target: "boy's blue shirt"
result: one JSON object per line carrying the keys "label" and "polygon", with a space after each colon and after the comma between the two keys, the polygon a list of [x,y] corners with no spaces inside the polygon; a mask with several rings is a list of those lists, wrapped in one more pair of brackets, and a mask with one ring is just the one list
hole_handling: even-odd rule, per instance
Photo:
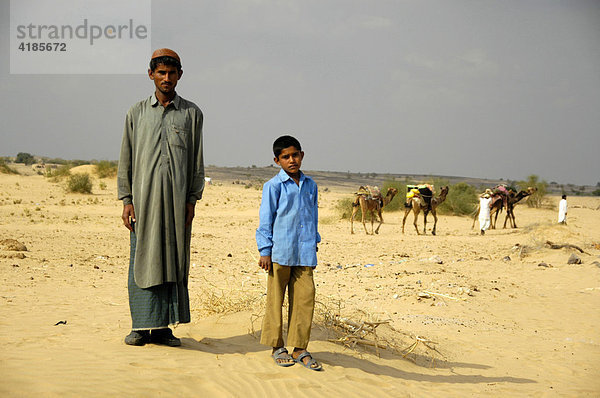
{"label": "boy's blue shirt", "polygon": [[259,213],[260,221],[259,227],[256,231],[257,246],[261,256],[271,256],[271,261],[285,266],[317,266],[316,250],[321,238],[317,230],[318,224],[318,192],[316,183],[309,177],[300,172],[299,186],[282,168],[279,173],[270,180],[264,184],[260,209]]}

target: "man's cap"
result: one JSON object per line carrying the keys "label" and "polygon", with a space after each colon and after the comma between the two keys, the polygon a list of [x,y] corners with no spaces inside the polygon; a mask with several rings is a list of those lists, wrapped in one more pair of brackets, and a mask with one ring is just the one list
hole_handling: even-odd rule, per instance
{"label": "man's cap", "polygon": [[154,51],[151,57],[151,59],[153,59],[165,56],[170,57],[176,59],[180,64],[181,62],[180,58],[176,52],[170,49],[166,48],[162,48]]}

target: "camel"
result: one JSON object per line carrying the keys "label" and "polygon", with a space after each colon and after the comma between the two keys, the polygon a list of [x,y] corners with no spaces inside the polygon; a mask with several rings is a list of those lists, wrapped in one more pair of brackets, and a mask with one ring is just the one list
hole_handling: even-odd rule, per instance
{"label": "camel", "polygon": [[402,233],[404,233],[404,228],[407,217],[411,210],[413,211],[414,219],[413,225],[414,224],[417,234],[420,235],[417,225],[418,216],[422,209],[424,216],[424,229],[423,234],[426,234],[427,215],[430,211],[434,218],[434,226],[432,230],[432,235],[436,235],[437,217],[436,209],[445,200],[449,190],[448,186],[446,186],[441,189],[438,197],[432,198],[430,206],[428,206],[422,202],[420,198],[416,196],[408,200],[405,204],[405,212],[402,223]]}
{"label": "camel", "polygon": [[[514,212],[514,206],[524,198],[536,192],[537,189],[533,187],[528,187],[527,190],[522,190],[517,193],[513,190],[509,189],[506,199],[506,209],[507,213],[505,217],[503,228],[506,228],[507,221],[510,220],[511,228],[517,228]],[[496,194],[497,199],[492,202],[490,214],[491,223],[490,228],[495,230],[498,216],[504,207],[504,201],[501,196]],[[473,218],[472,230],[473,229],[479,213],[479,207],[478,205]]]}
{"label": "camel", "polygon": [[[371,212],[371,224],[372,230],[371,234],[378,234],[381,224],[383,223],[382,212],[383,207],[390,203],[394,197],[399,191],[395,188],[391,187],[388,189],[385,197],[382,197],[380,193],[376,196],[371,196],[360,192],[366,191],[366,188],[361,186],[356,194],[355,200],[352,204],[351,227],[351,234],[354,234],[353,225],[353,221],[360,205],[362,216],[362,223],[366,234],[368,234],[365,222],[365,219],[367,212]],[[374,225],[375,213],[377,213],[379,220],[379,226],[373,231]]]}

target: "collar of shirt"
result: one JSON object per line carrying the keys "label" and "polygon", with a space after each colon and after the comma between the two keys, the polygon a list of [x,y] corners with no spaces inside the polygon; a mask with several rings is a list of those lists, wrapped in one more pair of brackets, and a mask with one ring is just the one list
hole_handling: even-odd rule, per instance
{"label": "collar of shirt", "polygon": [[[284,183],[289,180],[294,180],[284,171],[286,170],[281,169],[278,174],[279,179]],[[301,170],[300,172],[299,185],[303,185],[302,184],[306,177],[305,176]]]}
{"label": "collar of shirt", "polygon": [[[175,95],[173,99],[170,103],[169,105],[173,105],[175,109],[179,109],[180,105],[180,100],[181,100],[177,93],[175,93]],[[151,104],[154,108],[155,107],[160,103],[154,92],[150,98]]]}

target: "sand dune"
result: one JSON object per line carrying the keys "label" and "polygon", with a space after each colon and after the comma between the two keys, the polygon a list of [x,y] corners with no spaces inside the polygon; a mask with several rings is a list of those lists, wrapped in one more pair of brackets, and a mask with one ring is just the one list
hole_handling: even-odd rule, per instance
{"label": "sand dune", "polygon": [[[390,320],[381,327],[381,335],[408,347],[417,336],[436,342],[437,353],[420,346],[406,358],[387,350],[351,349],[330,341],[338,336],[318,320],[309,349],[324,365],[324,372],[312,372],[300,366],[277,368],[269,355],[269,349],[258,344],[265,278],[255,263],[254,229],[257,225],[260,190],[217,180],[206,189],[204,200],[198,203],[193,229],[190,289],[194,321],[174,329],[184,343],[179,349],[159,346],[129,347],[122,342],[130,327],[127,297],[128,233],[120,222],[121,205],[116,199],[116,180],[106,178],[104,191],[95,180],[94,195],[66,194],[60,184],[50,183],[41,176],[0,176],[0,366],[3,378],[0,394],[7,397],[102,396],[333,396],[355,397],[374,396],[600,396],[600,265],[600,198],[569,197],[569,225],[557,226],[555,210],[516,207],[518,229],[493,230],[481,237],[471,227],[471,218],[440,216],[437,236],[417,236],[411,224],[401,235],[401,213],[384,213],[385,221],[378,236],[366,236],[359,223],[351,236],[349,222],[337,219],[334,206],[353,191],[334,185],[326,193],[327,181],[320,181],[320,230],[322,237],[316,279],[320,313],[336,313],[353,320]],[[580,246],[586,253],[570,249],[552,249],[543,244],[548,240]],[[28,251],[9,250],[1,241],[13,239],[25,245]],[[572,252],[580,257],[583,264],[566,264]],[[433,293],[428,299],[417,296],[425,291]]]}

